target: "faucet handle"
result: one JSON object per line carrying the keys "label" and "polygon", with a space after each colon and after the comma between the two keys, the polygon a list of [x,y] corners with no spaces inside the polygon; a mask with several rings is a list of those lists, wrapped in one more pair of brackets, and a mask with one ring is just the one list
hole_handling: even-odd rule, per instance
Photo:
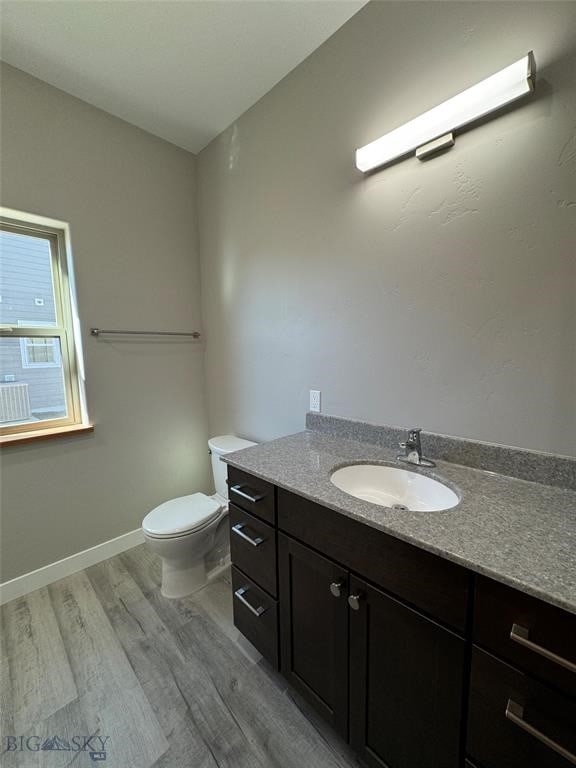
{"label": "faucet handle", "polygon": [[435,466],[435,463],[428,459],[422,456],[421,440],[420,436],[421,428],[411,428],[408,432],[408,436],[406,440],[399,443],[399,446],[406,451],[406,455],[396,457],[401,461],[427,467],[431,467]]}
{"label": "faucet handle", "polygon": [[405,449],[415,447],[419,443],[420,437],[421,428],[412,428],[408,430],[408,434],[407,439],[398,443],[400,448]]}

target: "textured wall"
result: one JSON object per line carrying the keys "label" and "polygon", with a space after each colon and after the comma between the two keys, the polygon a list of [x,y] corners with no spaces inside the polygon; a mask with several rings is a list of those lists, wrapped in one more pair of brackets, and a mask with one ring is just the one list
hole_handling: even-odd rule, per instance
{"label": "textured wall", "polygon": [[[372,2],[199,155],[199,204],[203,302],[207,340],[207,374],[211,432],[233,431],[259,440],[302,429],[309,388],[322,389],[324,412],[397,425],[418,424],[430,430],[574,455],[576,444],[576,3],[516,3]],[[353,150],[526,54],[534,47],[540,76],[536,98],[461,135],[451,152],[423,164],[411,158],[364,179],[353,167]]]}
{"label": "textured wall", "polygon": [[195,205],[195,157],[12,68],[3,65],[1,88],[2,121],[1,152],[2,205],[70,222],[80,311],[84,334],[89,412],[96,425],[93,435],[6,448],[2,453],[2,582],[139,527],[145,512],[167,498],[210,488],[204,399],[203,346],[187,342],[147,341],[98,341],[87,336],[89,326],[155,329],[193,329],[200,325],[199,285]]}

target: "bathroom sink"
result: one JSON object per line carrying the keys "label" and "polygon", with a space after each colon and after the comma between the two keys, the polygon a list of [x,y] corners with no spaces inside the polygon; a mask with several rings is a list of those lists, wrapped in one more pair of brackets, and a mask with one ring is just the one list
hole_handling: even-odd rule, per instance
{"label": "bathroom sink", "polygon": [[454,491],[439,481],[407,469],[381,465],[355,464],[340,468],[333,472],[330,479],[333,484],[346,493],[359,499],[383,506],[410,511],[438,511],[450,509],[458,504],[459,498]]}

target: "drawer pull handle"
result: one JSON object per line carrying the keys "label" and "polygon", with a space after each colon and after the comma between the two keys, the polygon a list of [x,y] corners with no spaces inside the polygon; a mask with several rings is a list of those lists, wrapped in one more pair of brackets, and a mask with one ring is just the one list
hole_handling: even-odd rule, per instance
{"label": "drawer pull handle", "polygon": [[267,609],[261,606],[256,608],[250,604],[244,596],[250,589],[243,587],[238,589],[234,592],[234,596],[249,610],[258,618],[265,613]]}
{"label": "drawer pull handle", "polygon": [[243,531],[245,524],[243,523],[239,523],[232,526],[232,532],[253,546],[256,547],[262,544],[265,540],[260,537],[252,538]]}
{"label": "drawer pull handle", "polygon": [[510,635],[510,639],[526,648],[567,669],[576,673],[576,664],[558,655],[535,643],[529,639],[529,631],[526,627],[513,623]]}
{"label": "drawer pull handle", "polygon": [[231,486],[230,490],[239,496],[255,504],[265,498],[265,494],[249,494],[242,490],[246,486],[240,484]]}
{"label": "drawer pull handle", "polygon": [[560,755],[573,765],[576,765],[576,756],[524,720],[524,708],[512,699],[508,699],[506,710],[505,714],[506,718],[539,741]]}

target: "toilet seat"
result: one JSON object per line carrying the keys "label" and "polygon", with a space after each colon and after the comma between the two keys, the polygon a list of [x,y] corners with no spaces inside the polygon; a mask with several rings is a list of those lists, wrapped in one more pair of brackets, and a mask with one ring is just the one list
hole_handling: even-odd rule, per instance
{"label": "toilet seat", "polygon": [[193,494],[172,499],[160,505],[147,514],[142,523],[142,528],[145,534],[153,538],[176,538],[200,530],[217,519],[220,515],[222,507],[214,498],[209,497],[202,493]]}

